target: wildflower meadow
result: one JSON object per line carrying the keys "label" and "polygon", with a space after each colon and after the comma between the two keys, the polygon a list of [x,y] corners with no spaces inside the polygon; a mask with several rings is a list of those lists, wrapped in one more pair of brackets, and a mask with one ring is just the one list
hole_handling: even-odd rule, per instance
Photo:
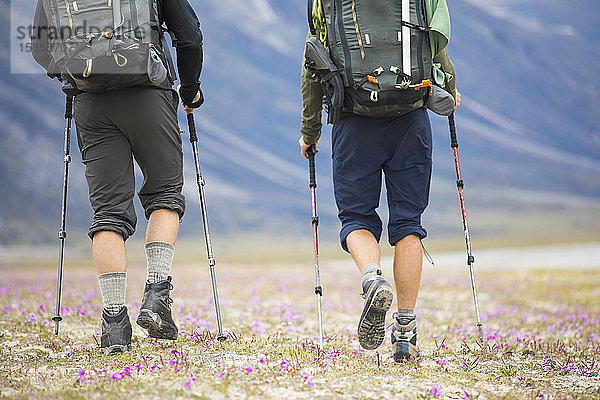
{"label": "wildflower meadow", "polygon": [[[468,270],[461,266],[425,266],[417,309],[420,358],[399,365],[393,361],[389,335],[378,351],[363,351],[357,342],[356,327],[362,307],[358,273],[350,260],[321,263],[325,340],[322,352],[319,348],[312,264],[286,263],[261,264],[222,263],[217,270],[224,329],[228,337],[224,342],[216,341],[215,315],[208,270],[203,262],[176,262],[173,271],[173,312],[180,331],[177,341],[150,339],[135,323],[132,351],[116,356],[104,356],[98,348],[101,299],[91,261],[65,265],[60,336],[54,336],[55,270],[52,263],[0,267],[0,398],[14,399],[181,398],[210,399],[240,398],[313,399],[600,399],[600,269],[552,270],[476,269],[485,341],[479,344]],[[140,307],[145,269],[142,263],[130,265],[128,275],[129,317],[134,320]],[[391,278],[391,265],[384,265],[384,274]],[[394,303],[387,318],[391,325]]]}

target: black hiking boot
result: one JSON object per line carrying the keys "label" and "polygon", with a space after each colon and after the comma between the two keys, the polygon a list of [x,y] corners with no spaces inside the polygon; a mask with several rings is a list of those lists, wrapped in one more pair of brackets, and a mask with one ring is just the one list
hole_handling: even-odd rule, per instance
{"label": "black hiking boot", "polygon": [[127,307],[123,306],[117,315],[109,315],[103,308],[102,315],[102,323],[101,350],[106,355],[115,355],[130,350],[131,346],[132,328],[127,311]]}
{"label": "black hiking boot", "polygon": [[171,306],[172,300],[169,295],[170,290],[173,290],[170,275],[165,281],[154,283],[146,282],[142,304],[139,315],[136,322],[140,326],[148,331],[148,335],[153,338],[174,340],[177,339],[178,329],[173,320],[171,314]]}
{"label": "black hiking boot", "polygon": [[377,270],[377,274],[363,282],[363,293],[362,295],[365,300],[364,308],[358,324],[358,337],[360,345],[367,350],[373,350],[379,347],[383,341],[385,336],[385,316],[387,311],[391,305],[393,297],[392,289],[388,282],[381,276],[381,270]]}
{"label": "black hiking boot", "polygon": [[416,322],[416,318],[409,321],[402,321],[397,318],[394,318],[394,325],[391,334],[391,338],[394,354],[394,360],[398,363],[410,360],[412,358],[416,358],[420,356],[420,354],[416,346],[417,341]]}

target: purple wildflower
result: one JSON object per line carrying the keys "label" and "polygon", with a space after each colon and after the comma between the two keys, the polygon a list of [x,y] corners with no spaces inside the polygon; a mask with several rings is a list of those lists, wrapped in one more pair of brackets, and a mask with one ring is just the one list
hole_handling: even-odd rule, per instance
{"label": "purple wildflower", "polygon": [[37,319],[35,315],[36,314],[30,313],[28,317],[28,322],[32,323],[36,321],[37,321]]}
{"label": "purple wildflower", "polygon": [[111,375],[111,379],[113,379],[115,381],[119,381],[123,378],[123,374],[119,372],[118,372]]}
{"label": "purple wildflower", "polygon": [[85,375],[85,371],[83,369],[79,369],[78,372],[78,379],[80,383],[82,383],[86,381]]}
{"label": "purple wildflower", "polygon": [[253,368],[252,367],[248,367],[246,368],[245,369],[246,373],[251,373],[253,372]]}
{"label": "purple wildflower", "polygon": [[443,393],[439,384],[434,384],[431,391],[431,395],[436,398],[441,398],[443,395]]}

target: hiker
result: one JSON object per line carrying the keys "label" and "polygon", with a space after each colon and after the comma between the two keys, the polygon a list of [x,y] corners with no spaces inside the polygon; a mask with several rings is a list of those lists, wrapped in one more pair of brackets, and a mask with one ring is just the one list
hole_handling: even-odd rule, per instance
{"label": "hiker", "polygon": [[379,242],[382,231],[382,221],[376,212],[379,202],[383,172],[389,209],[388,240],[395,250],[393,271],[398,307],[391,336],[394,358],[398,362],[419,356],[417,346],[415,306],[419,289],[422,264],[422,240],[428,234],[421,224],[421,216],[428,203],[432,163],[432,134],[427,108],[441,115],[450,115],[460,104],[460,94],[456,89],[454,67],[448,56],[446,48],[450,35],[450,20],[445,0],[398,0],[384,5],[368,0],[309,0],[309,30],[305,50],[305,60],[301,74],[302,111],[301,136],[299,140],[301,155],[307,158],[307,150],[313,145],[316,152],[322,128],[321,113],[324,94],[328,115],[328,122],[332,124],[332,151],[334,192],[341,226],[340,239],[342,248],[351,254],[362,275],[364,307],[358,326],[358,340],[363,349],[373,350],[380,346],[385,337],[385,316],[392,303],[393,295],[392,287],[382,275]]}
{"label": "hiker", "polygon": [[165,24],[176,48],[178,70],[181,84],[178,90],[182,104],[187,111],[201,106],[204,100],[199,81],[203,61],[202,36],[197,16],[187,0],[132,2],[121,4],[120,0],[114,0],[101,4],[88,0],[65,2],[38,0],[34,23],[35,29],[32,41],[34,59],[47,70],[49,76],[56,77],[77,90],[74,105],[77,138],[88,186],[93,218],[89,231],[103,304],[101,348],[106,355],[117,354],[130,349],[132,329],[126,305],[127,265],[125,241],[134,234],[137,220],[133,201],[135,188],[133,158],[141,169],[144,179],[138,194],[148,220],[144,245],[147,263],[147,275],[142,303],[137,322],[153,338],[176,340],[178,329],[171,315],[171,269],[180,220],[184,214],[182,142],[177,118],[178,94],[172,87],[176,76],[164,35]]}

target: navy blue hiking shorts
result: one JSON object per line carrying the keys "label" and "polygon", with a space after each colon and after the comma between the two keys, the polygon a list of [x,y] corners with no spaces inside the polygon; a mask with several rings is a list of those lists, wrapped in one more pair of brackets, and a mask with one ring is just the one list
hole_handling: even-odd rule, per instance
{"label": "navy blue hiking shorts", "polygon": [[432,137],[429,117],[426,110],[421,108],[399,117],[375,118],[354,115],[343,119],[333,126],[332,137],[333,177],[335,197],[342,225],[340,236],[342,248],[347,251],[346,238],[352,231],[363,229],[371,232],[379,242],[382,231],[382,221],[375,210],[379,205],[383,172],[385,181],[389,212],[388,233],[391,246],[410,234],[425,238],[428,232],[421,226],[421,216],[428,204],[432,164]]}

